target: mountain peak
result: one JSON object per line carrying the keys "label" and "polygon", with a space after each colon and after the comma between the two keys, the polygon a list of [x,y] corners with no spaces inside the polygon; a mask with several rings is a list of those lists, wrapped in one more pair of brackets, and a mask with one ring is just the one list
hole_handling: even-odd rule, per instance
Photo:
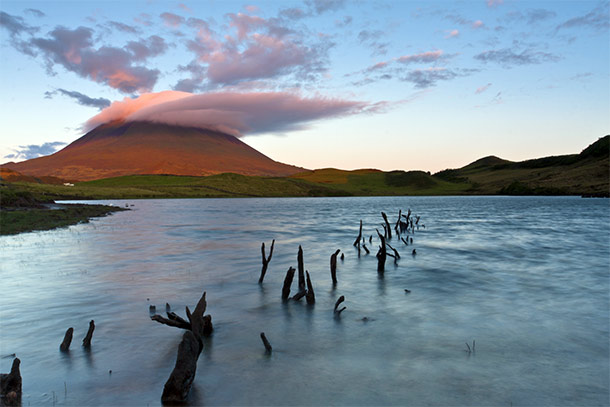
{"label": "mountain peak", "polygon": [[3,167],[14,169],[24,174],[36,176],[49,175],[76,181],[90,180],[124,175],[141,174],[164,174],[201,176],[227,172],[232,172],[245,175],[276,176],[284,176],[303,171],[304,169],[274,161],[231,135],[215,131],[191,127],[176,126],[146,122],[133,122],[116,121],[100,125],[61,150],[51,155],[16,163],[6,163]]}

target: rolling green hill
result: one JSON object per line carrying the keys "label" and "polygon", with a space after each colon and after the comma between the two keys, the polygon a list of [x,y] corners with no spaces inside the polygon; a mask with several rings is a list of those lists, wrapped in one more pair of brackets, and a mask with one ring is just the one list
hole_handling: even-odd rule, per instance
{"label": "rolling green hill", "polygon": [[449,182],[466,182],[473,186],[469,192],[473,194],[546,195],[581,195],[586,194],[608,196],[609,190],[610,161],[609,157],[610,147],[610,135],[601,138],[586,148],[579,154],[546,157],[518,162],[507,161],[492,156],[478,160],[460,169],[445,170],[433,175]]}
{"label": "rolling green hill", "polygon": [[608,196],[610,170],[609,166],[610,136],[604,136],[578,154],[548,157],[518,162],[512,162],[493,156],[485,157],[459,169],[445,170],[433,175],[422,171],[397,171],[385,172],[373,169],[349,171],[330,168],[303,172],[287,177],[273,177],[251,176],[228,173],[206,176],[146,175],[131,175],[77,183],[73,186],[47,184],[40,182],[12,182],[12,186],[29,192],[41,199],[182,198],[235,197],[285,197],[332,196],[428,195],[492,195],[499,194],[522,195],[591,195]]}

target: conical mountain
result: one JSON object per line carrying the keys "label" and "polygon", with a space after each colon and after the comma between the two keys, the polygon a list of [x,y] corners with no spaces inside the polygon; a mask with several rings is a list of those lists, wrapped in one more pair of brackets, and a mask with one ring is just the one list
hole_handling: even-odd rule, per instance
{"label": "conical mountain", "polygon": [[7,163],[2,166],[33,176],[53,176],[68,180],[81,181],[135,174],[166,174],[199,176],[230,172],[246,175],[277,176],[287,176],[303,171],[301,168],[276,162],[244,143],[234,136],[214,131],[191,127],[185,127],[147,122],[112,122],[97,127],[61,150],[51,155],[16,163]]}

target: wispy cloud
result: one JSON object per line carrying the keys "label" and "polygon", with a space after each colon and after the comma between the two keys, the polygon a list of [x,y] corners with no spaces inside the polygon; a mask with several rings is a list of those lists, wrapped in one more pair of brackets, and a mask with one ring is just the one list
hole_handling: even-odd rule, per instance
{"label": "wispy cloud", "polygon": [[439,67],[431,67],[433,68],[419,69],[412,70],[401,80],[413,83],[417,89],[423,89],[435,86],[438,81],[445,81],[453,79],[457,77],[458,73],[450,69]]}
{"label": "wispy cloud", "polygon": [[49,142],[39,145],[30,145],[20,146],[16,149],[13,149],[14,153],[6,155],[4,158],[21,160],[24,159],[30,159],[39,157],[49,155],[57,151],[58,148],[67,144],[64,142]]}
{"label": "wispy cloud", "polygon": [[371,49],[373,55],[383,55],[387,53],[387,48],[390,43],[381,41],[381,39],[385,38],[386,36],[384,32],[380,30],[361,30],[358,35],[358,39],[361,44],[365,45]]}
{"label": "wispy cloud", "polygon": [[560,24],[556,28],[556,30],[575,28],[576,27],[593,28],[599,30],[606,30],[610,28],[610,20],[609,16],[610,12],[610,3],[606,1],[601,3],[594,9],[590,12],[584,15],[572,18]]}
{"label": "wispy cloud", "polygon": [[38,9],[29,8],[24,10],[24,13],[34,16],[34,17],[41,18],[46,16],[46,14]]}
{"label": "wispy cloud", "polygon": [[475,91],[475,94],[480,94],[484,92],[490,87],[492,86],[492,83],[487,83],[487,84],[477,88]]}
{"label": "wispy cloud", "polygon": [[115,21],[109,21],[107,24],[110,28],[127,33],[132,34],[137,34],[141,32],[141,30],[137,27],[126,24],[121,22]]}
{"label": "wispy cloud", "polygon": [[504,2],[504,0],[486,0],[486,2],[487,6],[491,8],[492,7],[496,7],[503,4]]}
{"label": "wispy cloud", "polygon": [[504,48],[502,49],[485,51],[474,56],[475,59],[485,63],[497,63],[505,67],[511,67],[517,65],[524,65],[539,64],[547,62],[556,62],[561,59],[557,56],[550,53],[528,49],[519,52],[509,48]]}
{"label": "wispy cloud", "polygon": [[460,33],[459,30],[455,29],[454,30],[448,31],[446,36],[444,37],[447,38],[456,38],[458,37]]}
{"label": "wispy cloud", "polygon": [[85,106],[98,108],[100,110],[110,105],[110,100],[103,98],[93,98],[79,92],[75,91],[71,91],[59,88],[54,91],[49,91],[45,92],[45,98],[50,99],[58,93],[76,100],[78,104]]}
{"label": "wispy cloud", "polygon": [[165,12],[160,15],[160,17],[165,25],[172,28],[177,28],[181,26],[185,21],[184,17],[169,12]]}

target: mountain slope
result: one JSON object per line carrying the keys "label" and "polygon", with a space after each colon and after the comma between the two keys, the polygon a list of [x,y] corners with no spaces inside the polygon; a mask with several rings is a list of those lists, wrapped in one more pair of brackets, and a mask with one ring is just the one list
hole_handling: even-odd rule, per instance
{"label": "mountain slope", "polygon": [[473,185],[469,193],[480,194],[517,194],[521,195],[540,194],[585,194],[608,195],[610,186],[610,135],[601,138],[586,148],[579,154],[546,157],[518,162],[513,162],[500,159],[496,157],[486,157],[459,169],[445,170],[433,175],[438,178],[451,182],[467,182]]}
{"label": "mountain slope", "polygon": [[54,154],[17,163],[8,163],[1,166],[32,176],[53,176],[76,181],[89,180],[135,174],[166,174],[199,176],[230,172],[246,175],[277,176],[285,176],[303,171],[303,169],[274,161],[252,148],[233,136],[209,130],[144,122],[114,122],[99,126],[61,150]]}

